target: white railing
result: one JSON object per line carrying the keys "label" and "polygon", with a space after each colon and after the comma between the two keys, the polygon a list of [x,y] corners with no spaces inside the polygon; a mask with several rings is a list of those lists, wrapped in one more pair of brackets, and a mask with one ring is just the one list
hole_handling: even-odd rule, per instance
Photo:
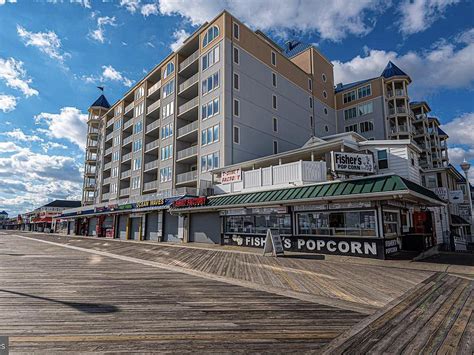
{"label": "white railing", "polygon": [[124,112],[125,113],[126,113],[133,109],[134,105],[133,101],[132,103],[131,103],[125,107]]}
{"label": "white railing", "polygon": [[121,173],[121,179],[123,179],[127,178],[131,176],[131,169],[124,171]]}
{"label": "white railing", "polygon": [[114,148],[111,147],[105,150],[105,156],[106,156],[112,153],[112,149]]}
{"label": "white railing", "polygon": [[177,175],[176,178],[176,183],[184,183],[193,181],[197,180],[197,171],[192,171],[190,172],[182,173]]}
{"label": "white railing", "polygon": [[114,121],[115,120],[111,119],[107,121],[106,126],[107,128],[111,126],[112,124],[113,126]]}
{"label": "white railing", "polygon": [[144,183],[144,191],[146,191],[156,189],[158,188],[158,181],[151,181],[153,182],[148,182]]}
{"label": "white railing", "polygon": [[157,120],[155,121],[150,124],[146,126],[146,133],[148,133],[158,127],[159,127],[160,123],[160,122],[161,121]]}
{"label": "white railing", "polygon": [[179,85],[179,93],[183,92],[185,90],[198,82],[199,78],[199,73],[197,73],[192,76]]}
{"label": "white railing", "polygon": [[120,189],[120,196],[122,196],[129,195],[130,193],[130,188],[122,188],[124,189]]}
{"label": "white railing", "polygon": [[196,60],[198,59],[199,55],[199,50],[197,50],[188,57],[182,61],[179,65],[179,71],[181,71]]}
{"label": "white railing", "polygon": [[161,103],[161,100],[157,100],[157,101],[151,104],[147,109],[147,114],[149,114],[155,110],[160,107]]}
{"label": "white railing", "polygon": [[130,119],[123,124],[123,128],[124,130],[128,128],[133,125],[133,121],[134,120]]}
{"label": "white railing", "polygon": [[405,96],[405,90],[401,89],[395,89],[395,95],[398,96]]}
{"label": "white railing", "polygon": [[161,88],[161,80],[159,81],[153,85],[148,89],[148,93],[147,96],[149,96]]}
{"label": "white railing", "polygon": [[127,145],[133,141],[133,135],[131,135],[123,139],[123,145]]}
{"label": "white railing", "polygon": [[123,162],[127,161],[131,159],[132,153],[128,153],[124,155],[123,154],[122,161]]}
{"label": "white railing", "polygon": [[176,136],[180,137],[185,135],[198,129],[199,122],[196,120],[189,124],[182,127],[178,129],[178,135]]}
{"label": "white railing", "polygon": [[110,196],[110,194],[108,193],[103,193],[102,196],[102,200],[108,200]]}
{"label": "white railing", "polygon": [[179,151],[177,153],[177,160],[185,159],[186,158],[195,155],[197,155],[197,146],[193,146]]}
{"label": "white railing", "polygon": [[112,163],[110,162],[106,163],[104,166],[104,170],[107,170],[111,168]]}
{"label": "white railing", "polygon": [[148,151],[153,149],[159,146],[159,140],[155,140],[151,142],[146,144],[145,147],[145,151]]}
{"label": "white railing", "polygon": [[158,167],[159,160],[155,160],[145,164],[144,169],[145,171],[153,169]]}
{"label": "white railing", "polygon": [[182,105],[178,108],[178,115],[182,114],[182,113],[186,112],[192,108],[198,105],[199,99],[199,97],[196,97]]}
{"label": "white railing", "polygon": [[113,133],[114,132],[110,133],[106,136],[106,141],[108,141],[113,138]]}
{"label": "white railing", "polygon": [[103,185],[109,184],[111,180],[111,179],[109,176],[107,179],[106,177],[103,181]]}

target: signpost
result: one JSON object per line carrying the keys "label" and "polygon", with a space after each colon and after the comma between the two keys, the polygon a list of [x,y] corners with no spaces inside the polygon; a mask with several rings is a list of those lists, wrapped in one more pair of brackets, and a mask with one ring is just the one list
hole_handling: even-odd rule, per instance
{"label": "signpost", "polygon": [[271,252],[273,256],[277,257],[278,256],[282,256],[284,255],[284,251],[281,237],[278,230],[274,229],[273,228],[273,233],[271,229],[267,229],[267,233],[266,236],[264,249],[263,254],[264,255]]}
{"label": "signpost", "polygon": [[370,173],[374,173],[374,167],[373,156],[369,154],[348,153],[344,152],[339,152],[331,151],[332,165],[332,171],[337,172],[356,173],[363,174]]}

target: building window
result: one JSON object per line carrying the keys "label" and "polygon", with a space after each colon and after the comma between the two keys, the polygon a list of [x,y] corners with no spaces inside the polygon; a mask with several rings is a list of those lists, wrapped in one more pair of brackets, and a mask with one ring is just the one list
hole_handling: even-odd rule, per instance
{"label": "building window", "polygon": [[345,93],[343,96],[343,102],[344,104],[356,100],[356,91],[350,91],[352,92]]}
{"label": "building window", "polygon": [[377,152],[378,168],[381,169],[387,169],[388,167],[388,154],[386,149],[382,150],[378,150]]}
{"label": "building window", "polygon": [[208,77],[202,81],[202,94],[204,95],[212,91],[218,87],[219,87],[219,72],[216,72]]}
{"label": "building window", "polygon": [[277,97],[276,95],[272,95],[272,105],[273,109],[277,109]]}
{"label": "building window", "polygon": [[278,131],[278,119],[275,117],[273,117],[273,131],[276,132]]}
{"label": "building window", "polygon": [[309,106],[312,110],[313,106],[313,98],[311,97],[309,97]]}
{"label": "building window", "polygon": [[122,106],[121,104],[119,105],[116,107],[115,106],[114,112],[114,116],[120,115],[122,112]]}
{"label": "building window", "polygon": [[134,107],[134,117],[137,117],[143,114],[144,110],[144,102],[141,102],[140,104]]}
{"label": "building window", "polygon": [[212,49],[208,52],[202,56],[202,69],[203,71],[212,66],[219,61],[220,58],[220,54],[219,45],[218,45]]}
{"label": "building window", "polygon": [[345,132],[358,132],[358,125],[356,124],[352,125],[350,125],[345,127]]}
{"label": "building window", "polygon": [[278,152],[278,143],[277,141],[273,141],[273,154],[277,154]]}
{"label": "building window", "polygon": [[233,142],[236,144],[240,144],[240,128],[238,126],[234,126],[233,129]]}
{"label": "building window", "polygon": [[117,193],[117,185],[118,184],[115,183],[111,184],[110,189],[111,193],[113,194]]}
{"label": "building window", "polygon": [[352,107],[352,108],[344,110],[344,116],[345,120],[346,120],[357,117],[357,109],[356,107]]}
{"label": "building window", "polygon": [[120,154],[119,151],[115,151],[114,153],[113,151],[112,157],[112,161],[118,161],[119,159]]}
{"label": "building window", "polygon": [[119,130],[121,127],[122,123],[122,119],[121,118],[117,120],[114,123],[114,130]]}
{"label": "building window", "polygon": [[166,66],[163,75],[163,79],[164,79],[174,72],[174,64],[173,62],[169,62]]}
{"label": "building window", "polygon": [[219,168],[219,152],[214,153],[202,156],[201,157],[201,172],[204,172]]}
{"label": "building window", "polygon": [[205,47],[217,37],[219,36],[219,28],[215,25],[213,25],[213,26],[209,28],[204,36],[202,46]]}
{"label": "building window", "polygon": [[133,162],[133,169],[134,171],[137,170],[141,169],[141,158],[135,158]]}
{"label": "building window", "polygon": [[328,96],[326,91],[324,89],[323,94],[323,96],[326,100],[327,96]]}
{"label": "building window", "polygon": [[142,140],[140,139],[136,141],[134,141],[133,146],[133,150],[134,152],[138,151],[142,149]]}
{"label": "building window", "polygon": [[233,35],[235,39],[239,40],[240,36],[240,29],[238,24],[234,22],[233,25]]}
{"label": "building window", "polygon": [[312,128],[314,126],[314,122],[313,117],[314,116],[310,115],[310,127]]}
{"label": "building window", "polygon": [[326,124],[325,127],[325,132],[329,132],[329,128]]}
{"label": "building window", "polygon": [[362,104],[358,106],[358,115],[360,116],[374,112],[373,111],[373,102],[367,102],[369,103]]}
{"label": "building window", "polygon": [[233,79],[233,86],[235,90],[239,90],[240,86],[239,74],[235,73],[234,72]]}
{"label": "building window", "polygon": [[134,94],[134,99],[137,100],[144,96],[144,91],[145,91],[143,86],[142,86],[136,90]]}
{"label": "building window", "polygon": [[328,110],[325,106],[324,110],[324,114],[327,115],[328,115]]}
{"label": "building window", "polygon": [[358,88],[358,99],[365,98],[363,97],[370,96],[371,94],[371,84],[364,86],[360,88]]}
{"label": "building window", "polygon": [[118,175],[118,167],[114,167],[111,171],[111,177],[117,177]]}
{"label": "building window", "polygon": [[163,91],[163,99],[167,97],[173,93],[174,91],[175,86],[175,82],[174,79],[165,84],[162,91]]}
{"label": "building window", "polygon": [[308,81],[308,85],[309,91],[312,91],[313,90],[312,79],[309,78]]}
{"label": "building window", "polygon": [[204,146],[209,144],[214,143],[219,141],[219,124],[218,124],[201,131],[201,145]]}
{"label": "building window", "polygon": [[201,106],[201,116],[202,120],[205,120],[219,113],[219,97],[215,99],[210,101],[206,103]]}
{"label": "building window", "polygon": [[277,87],[277,77],[276,73],[273,73],[272,71],[272,83],[273,87]]}
{"label": "building window", "polygon": [[174,114],[174,101],[171,101],[171,102],[165,105],[162,109],[162,118],[165,118],[169,116]]}
{"label": "building window", "polygon": [[327,80],[327,78],[325,74],[323,72],[322,74],[322,78],[323,82],[326,82]]}
{"label": "building window", "polygon": [[134,177],[133,176],[132,181],[131,187],[132,189],[136,189],[140,188],[140,177],[138,176]]}
{"label": "building window", "polygon": [[360,125],[360,131],[361,133],[373,131],[374,127],[374,126],[372,121],[367,121],[365,122],[361,122]]}
{"label": "building window", "polygon": [[167,182],[172,180],[172,168],[170,167],[166,167],[161,169],[160,170],[160,182]]}
{"label": "building window", "polygon": [[239,117],[240,115],[240,101],[238,99],[234,99],[233,104],[233,110],[234,116],[235,116]]}
{"label": "building window", "polygon": [[135,123],[133,128],[133,132],[134,134],[139,133],[142,131],[142,123],[143,122],[139,121]]}
{"label": "building window", "polygon": [[271,51],[271,64],[274,66],[276,66],[276,53],[273,51]]}
{"label": "building window", "polygon": [[170,137],[173,136],[173,123],[169,123],[161,127],[161,139],[165,139]]}
{"label": "building window", "polygon": [[113,139],[113,146],[116,146],[120,144],[120,136],[115,136]]}
{"label": "building window", "polygon": [[234,47],[233,50],[233,60],[235,64],[239,64],[240,62],[240,52],[238,48]]}
{"label": "building window", "polygon": [[161,148],[161,159],[162,161],[167,160],[171,158],[172,158],[173,152],[173,145],[171,144]]}

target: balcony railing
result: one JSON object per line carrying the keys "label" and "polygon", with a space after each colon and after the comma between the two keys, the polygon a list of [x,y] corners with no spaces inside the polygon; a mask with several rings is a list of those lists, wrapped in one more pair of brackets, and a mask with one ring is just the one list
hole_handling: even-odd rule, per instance
{"label": "balcony railing", "polygon": [[121,173],[121,179],[123,179],[127,178],[131,176],[131,169],[124,171]]}
{"label": "balcony railing", "polygon": [[107,170],[111,168],[112,163],[111,162],[107,162],[109,163],[104,164],[104,170]]}
{"label": "balcony railing", "polygon": [[125,196],[130,194],[130,188],[122,188],[124,189],[120,189],[120,196]]}
{"label": "balcony railing", "polygon": [[158,188],[158,181],[151,181],[153,182],[148,182],[144,183],[144,191],[146,191],[153,190]]}
{"label": "balcony railing", "polygon": [[133,125],[133,121],[134,120],[130,119],[123,124],[123,128],[124,130],[128,128]]}
{"label": "balcony railing", "polygon": [[391,133],[408,133],[409,131],[408,126],[406,125],[400,125],[397,127],[391,127]]}
{"label": "balcony railing", "polygon": [[179,65],[179,71],[183,70],[185,68],[199,58],[199,50],[197,50],[188,57],[182,61]]}
{"label": "balcony railing", "polygon": [[107,179],[106,177],[103,181],[103,185],[109,184],[111,180],[111,179],[109,176]]}
{"label": "balcony railing", "polygon": [[99,129],[97,128],[95,128],[89,127],[88,132],[88,134],[92,134],[97,135],[99,133]]}
{"label": "balcony railing", "polygon": [[112,153],[112,149],[114,148],[111,147],[105,150],[105,156],[106,156]]}
{"label": "balcony railing", "polygon": [[112,124],[113,126],[114,121],[115,120],[111,119],[107,121],[106,126],[107,128],[111,126]]}
{"label": "balcony railing", "polygon": [[176,179],[176,183],[183,183],[190,182],[198,180],[197,179],[198,174],[197,171],[192,171],[190,172],[182,173],[177,175]]}
{"label": "balcony railing", "polygon": [[145,171],[153,169],[158,167],[158,163],[159,163],[158,159],[153,161],[152,161],[148,163],[146,163],[144,169]]}
{"label": "balcony railing", "polygon": [[110,196],[110,194],[108,193],[103,193],[102,196],[102,200],[109,200]]}
{"label": "balcony railing", "polygon": [[110,133],[106,136],[106,141],[108,141],[113,138],[113,133],[114,132]]}
{"label": "balcony railing", "polygon": [[131,135],[123,139],[123,145],[127,145],[131,143],[133,140],[133,135]]}
{"label": "balcony railing", "polygon": [[127,161],[131,159],[132,153],[128,153],[124,155],[123,154],[122,161],[123,162]]}
{"label": "balcony railing", "polygon": [[179,90],[178,92],[180,93],[198,82],[199,78],[199,73],[196,73],[188,79],[179,85]]}
{"label": "balcony railing", "polygon": [[198,105],[199,99],[199,97],[196,97],[182,105],[178,108],[178,115],[179,115],[185,112]]}
{"label": "balcony railing", "polygon": [[178,129],[178,137],[184,136],[185,135],[198,129],[198,126],[199,124],[197,120],[189,124],[182,127]]}
{"label": "balcony railing", "polygon": [[401,89],[395,89],[395,95],[398,96],[405,96],[405,90]]}
{"label": "balcony railing", "polygon": [[131,103],[125,107],[124,112],[125,113],[126,113],[133,109],[134,105],[133,101],[132,103]]}
{"label": "balcony railing", "polygon": [[155,140],[151,142],[146,144],[145,147],[145,151],[148,151],[153,149],[159,146],[159,140]]}
{"label": "balcony railing", "polygon": [[146,126],[146,133],[148,133],[160,126],[160,122],[161,121],[157,120],[155,121],[150,124]]}
{"label": "balcony railing", "polygon": [[407,113],[407,111],[406,107],[397,107],[397,113]]}
{"label": "balcony railing", "polygon": [[179,151],[177,153],[177,160],[179,160],[187,158],[192,156],[197,155],[197,146],[193,146]]}
{"label": "balcony railing", "polygon": [[161,88],[161,80],[159,81],[153,85],[148,89],[148,93],[147,95],[149,96]]}
{"label": "balcony railing", "polygon": [[150,105],[147,109],[147,114],[149,114],[160,107],[161,103],[161,100],[157,100],[157,101]]}

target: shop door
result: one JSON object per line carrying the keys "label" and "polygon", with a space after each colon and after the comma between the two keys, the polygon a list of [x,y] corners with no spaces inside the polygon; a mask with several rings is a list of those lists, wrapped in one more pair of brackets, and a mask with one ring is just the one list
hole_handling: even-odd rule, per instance
{"label": "shop door", "polygon": [[164,225],[163,241],[166,242],[178,242],[182,241],[178,238],[178,216],[172,215],[167,212],[163,213]]}
{"label": "shop door", "polygon": [[140,238],[140,234],[139,236],[140,230],[141,218],[139,217],[133,217],[132,219],[131,217],[130,232],[130,239],[137,240],[141,239]]}
{"label": "shop door", "polygon": [[96,236],[96,232],[97,218],[95,217],[91,218],[90,218],[89,222],[88,231],[87,235],[90,236]]}
{"label": "shop door", "polygon": [[67,234],[72,235],[74,234],[74,230],[75,222],[73,219],[73,221],[69,221],[68,224],[68,230]]}
{"label": "shop door", "polygon": [[119,216],[118,231],[118,236],[119,238],[124,240],[127,238],[126,234],[128,218],[128,215],[121,215]]}
{"label": "shop door", "polygon": [[158,241],[158,214],[157,212],[153,212],[146,215],[146,227],[145,240],[149,240]]}

